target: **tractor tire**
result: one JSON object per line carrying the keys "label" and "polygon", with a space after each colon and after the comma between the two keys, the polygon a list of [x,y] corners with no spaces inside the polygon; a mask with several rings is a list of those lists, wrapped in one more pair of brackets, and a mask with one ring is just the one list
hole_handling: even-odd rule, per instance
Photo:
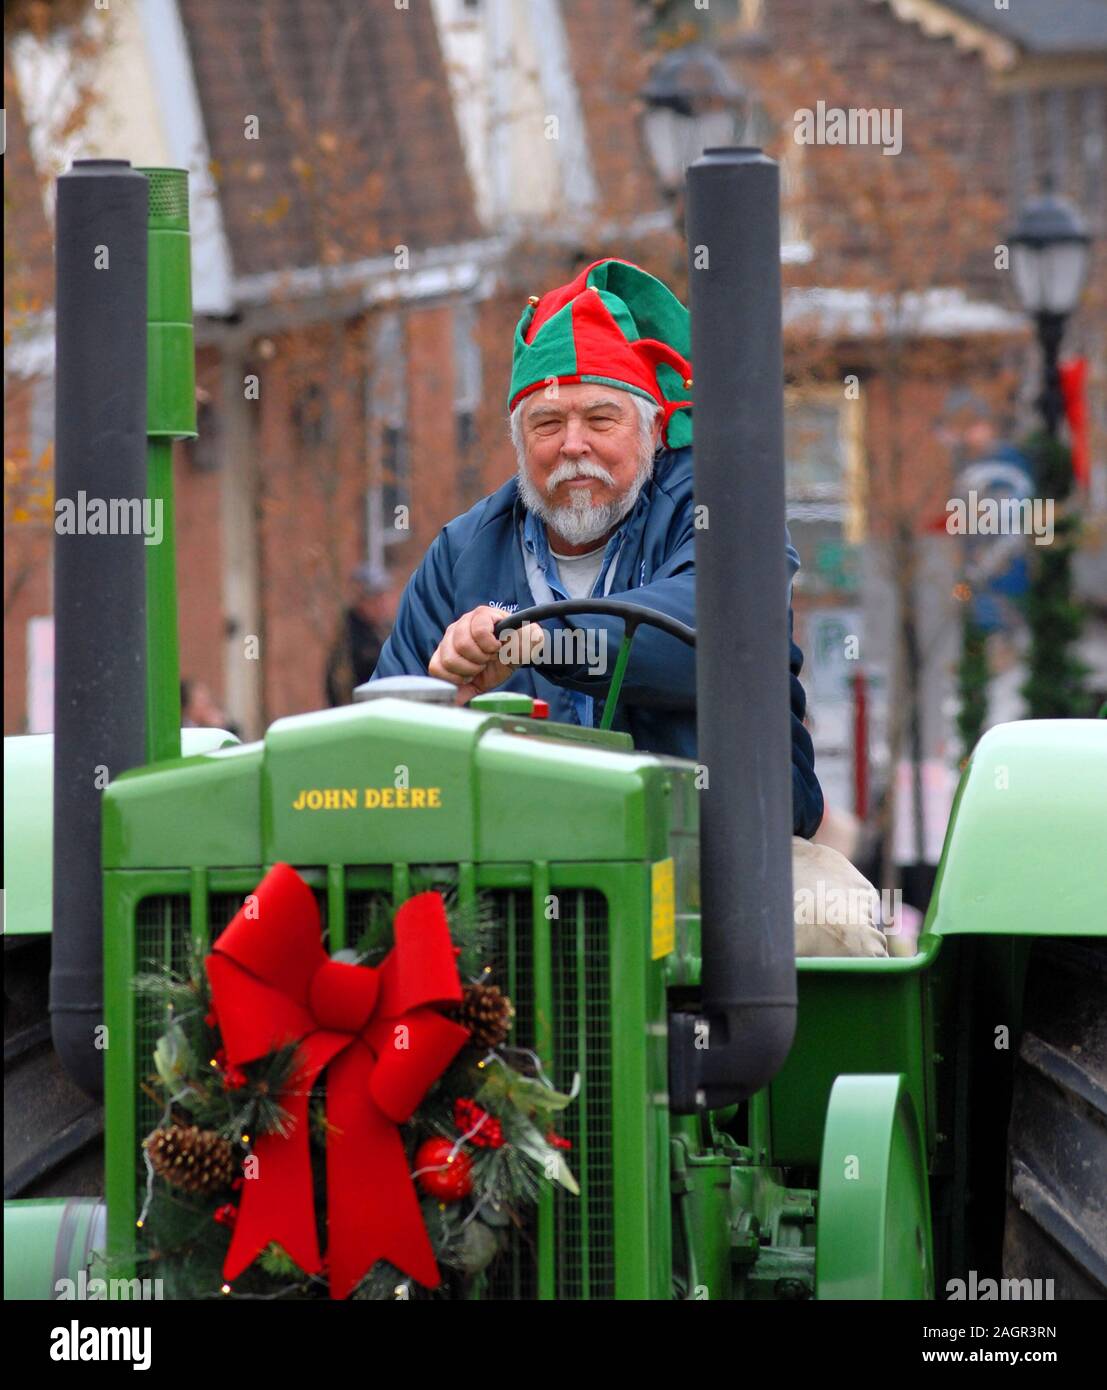
{"label": "tractor tire", "polygon": [[1023,1030],[1016,1067],[1008,1141],[1007,1207],[1003,1257],[1004,1279],[1040,1280],[1029,1296],[1062,1300],[1107,1300],[1107,941],[1063,939],[1036,943],[1030,959],[1024,1003]]}
{"label": "tractor tire", "polygon": [[72,1083],[53,1049],[47,999],[50,959],[48,938],[6,938],[4,945],[4,1199],[67,1196],[93,1196],[103,1192],[103,1109]]}

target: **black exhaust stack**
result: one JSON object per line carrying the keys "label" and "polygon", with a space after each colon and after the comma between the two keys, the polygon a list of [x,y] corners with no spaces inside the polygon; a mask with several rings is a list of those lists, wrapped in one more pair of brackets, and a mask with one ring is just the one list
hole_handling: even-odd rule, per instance
{"label": "black exhaust stack", "polygon": [[747,1098],[770,1082],[785,1061],[794,1036],[796,997],[791,859],[792,789],[789,699],[783,448],[783,386],[778,165],[755,149],[708,149],[688,170],[687,206],[694,383],[694,473],[696,506],[707,508],[707,525],[696,536],[698,758],[708,777],[700,796],[700,857],[702,957],[701,1012],[674,1014],[670,1028],[670,1105],[677,1114],[719,1108]]}
{"label": "black exhaust stack", "polygon": [[[145,177],[122,160],[78,160],[57,182],[56,241],[56,385],[54,594],[55,658],[52,954],[50,1000],[54,1048],[74,1081],[90,1095],[103,1092],[102,968],[101,791],[108,780],[144,761],[146,702],[145,544],[142,526],[130,524],[146,495],[148,185]],[[99,502],[104,505],[112,533],[100,534]]]}

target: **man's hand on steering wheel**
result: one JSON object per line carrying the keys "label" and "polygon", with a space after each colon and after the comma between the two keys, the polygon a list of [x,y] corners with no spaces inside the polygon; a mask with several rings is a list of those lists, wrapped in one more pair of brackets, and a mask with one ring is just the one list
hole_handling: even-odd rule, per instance
{"label": "man's hand on steering wheel", "polygon": [[508,614],[505,609],[484,605],[463,614],[447,628],[428,666],[428,674],[446,680],[458,687],[457,704],[465,704],[476,695],[495,689],[512,675],[523,651],[533,652],[542,639],[542,630],[537,623],[526,623],[519,633],[511,632],[498,639],[493,633],[494,625]]}

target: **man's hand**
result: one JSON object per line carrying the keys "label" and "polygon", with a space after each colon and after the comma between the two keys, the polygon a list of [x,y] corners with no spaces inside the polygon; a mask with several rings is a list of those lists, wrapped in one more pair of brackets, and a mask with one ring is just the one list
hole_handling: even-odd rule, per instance
{"label": "man's hand", "polygon": [[494,624],[508,615],[506,610],[484,605],[465,613],[448,627],[430,661],[428,671],[430,675],[450,682],[458,687],[457,704],[465,704],[476,695],[495,689],[511,676],[522,652],[534,652],[544,633],[538,624],[530,623],[498,640],[493,634]]}

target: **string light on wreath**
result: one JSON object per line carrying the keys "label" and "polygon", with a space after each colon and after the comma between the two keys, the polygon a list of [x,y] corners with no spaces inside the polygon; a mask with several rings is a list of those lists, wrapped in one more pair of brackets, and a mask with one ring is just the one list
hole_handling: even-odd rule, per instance
{"label": "string light on wreath", "polygon": [[414,1176],[427,1195],[437,1198],[441,1206],[461,1200],[473,1191],[472,1163],[466,1154],[460,1151],[459,1146],[444,1138],[433,1138],[425,1141],[416,1151]]}

